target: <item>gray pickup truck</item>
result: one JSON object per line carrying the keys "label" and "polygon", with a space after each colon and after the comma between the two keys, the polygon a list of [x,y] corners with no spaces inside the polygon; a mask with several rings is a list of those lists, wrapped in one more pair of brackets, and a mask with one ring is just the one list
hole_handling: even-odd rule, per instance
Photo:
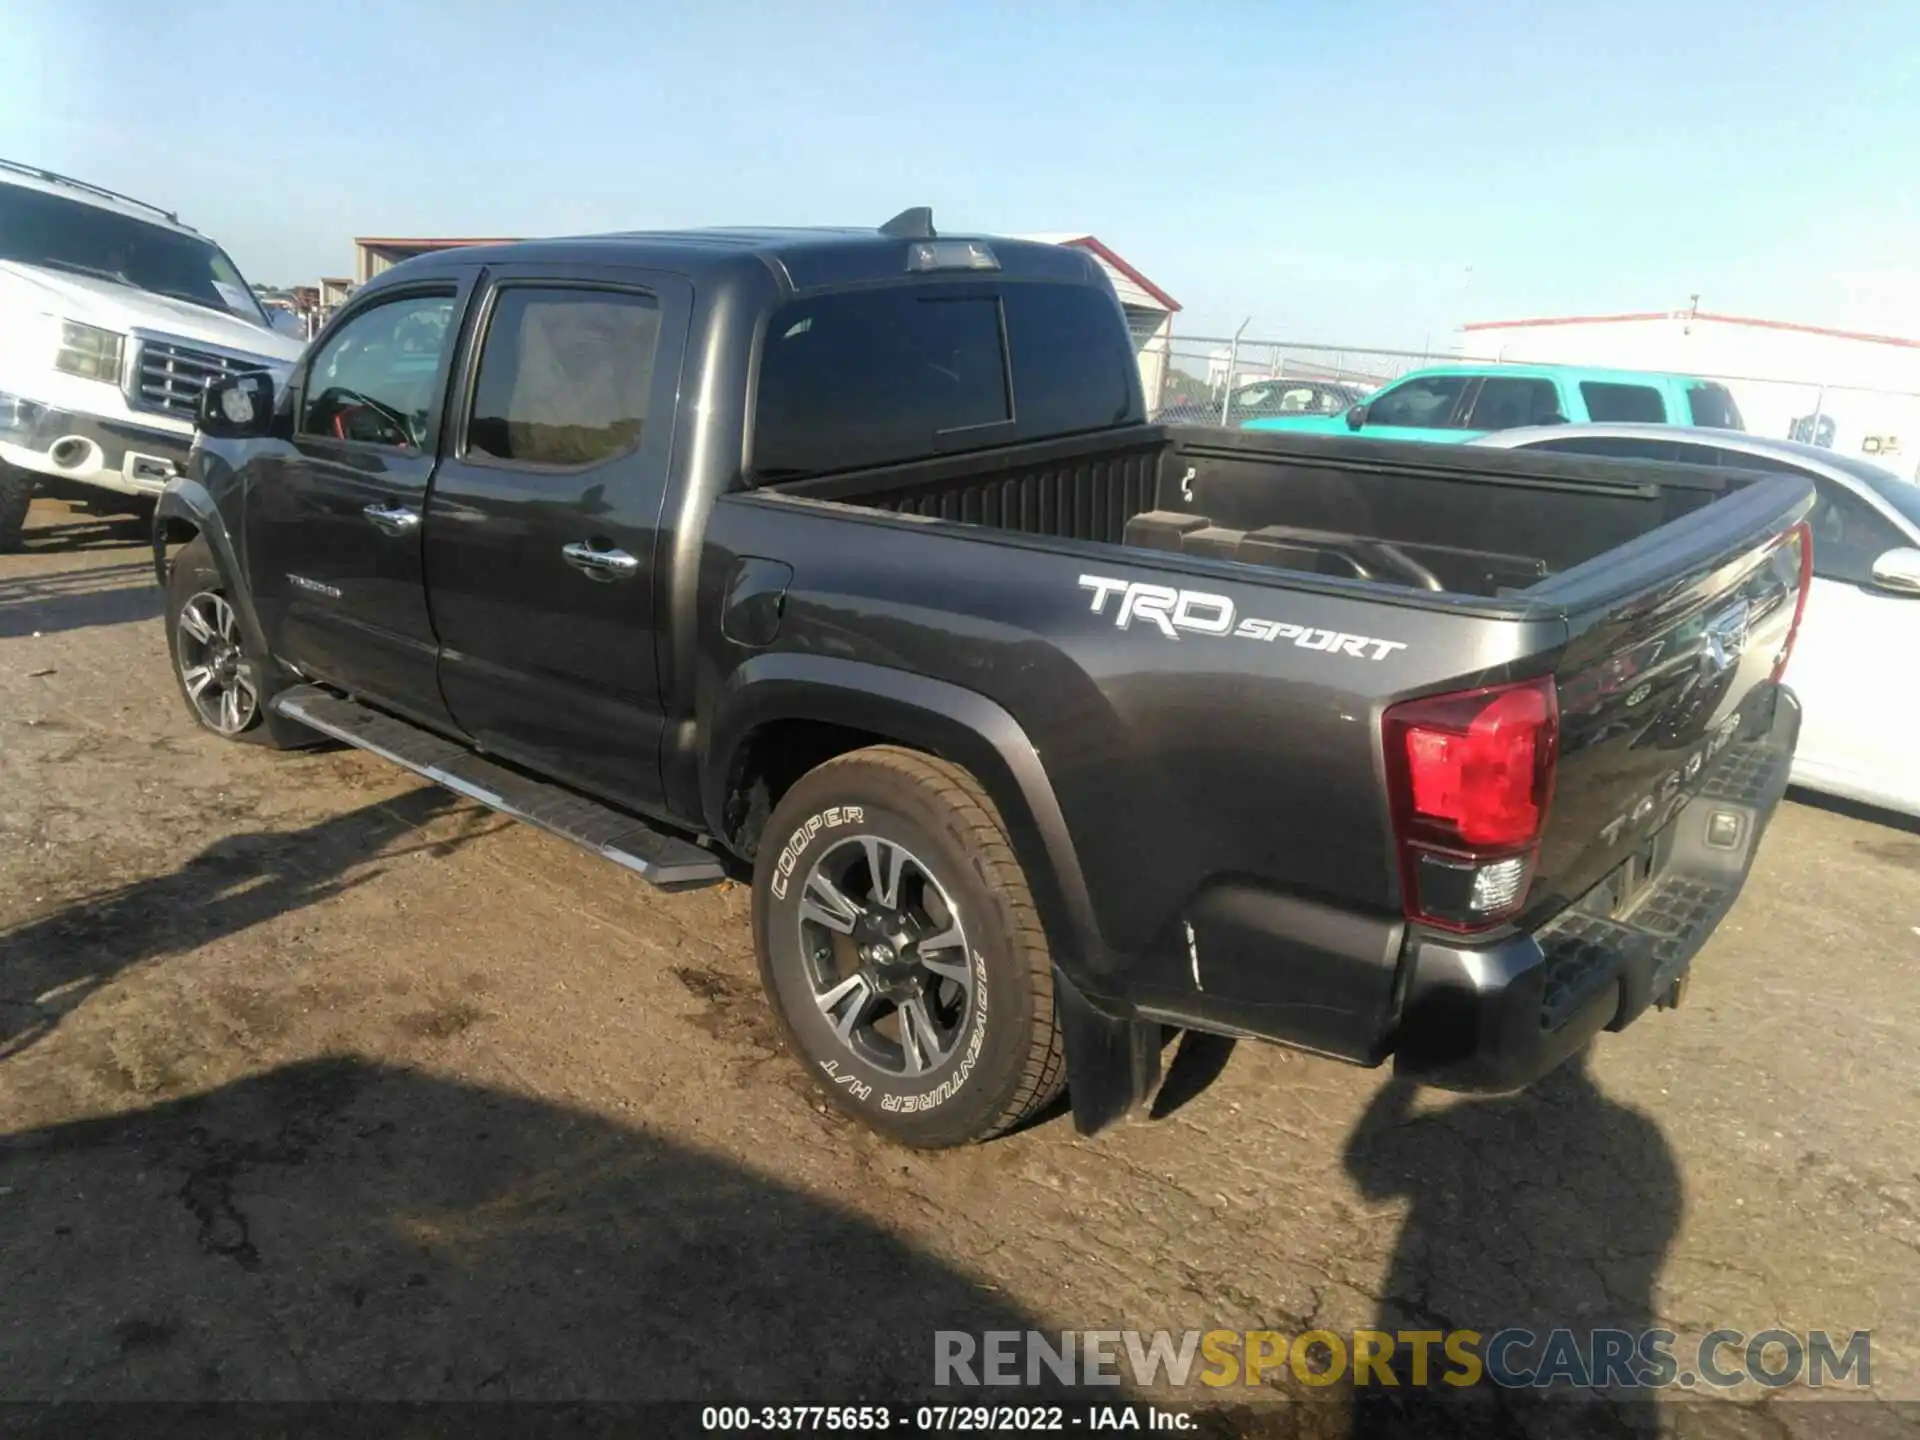
{"label": "gray pickup truck", "polygon": [[198,721],[223,737],[286,745],[332,736],[589,847],[658,885],[691,886],[751,873],[761,975],[792,1048],[835,1104],[902,1143],[943,1146],[1004,1132],[1068,1089],[1077,1124],[1094,1131],[1151,1093],[1168,1027],[1271,1040],[1465,1089],[1524,1086],[1596,1035],[1678,997],[1694,953],[1734,900],[1785,783],[1800,712],[1782,680],[1807,583],[1809,486],[1792,476],[1147,424],[1129,331],[1109,285],[1087,256],[1037,243],[938,236],[922,211],[875,230],[671,233],[525,242],[410,260],[367,285],[315,340],[285,386],[248,374],[207,389],[191,470],[160,501],[154,548],[179,688]]}

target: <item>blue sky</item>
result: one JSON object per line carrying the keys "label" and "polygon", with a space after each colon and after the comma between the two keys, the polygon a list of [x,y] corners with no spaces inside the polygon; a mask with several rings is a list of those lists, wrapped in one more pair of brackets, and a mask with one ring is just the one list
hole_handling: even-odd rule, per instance
{"label": "blue sky", "polygon": [[161,201],[222,242],[252,279],[285,284],[349,270],[354,234],[521,235],[709,223],[878,223],[907,204],[930,203],[943,229],[1095,232],[1185,304],[1182,330],[1312,340],[1415,346],[1469,319],[1679,307],[1696,291],[1706,309],[1920,334],[1920,5],[1719,3],[1126,3],[828,0],[364,4],[9,0],[0,49],[0,152]]}

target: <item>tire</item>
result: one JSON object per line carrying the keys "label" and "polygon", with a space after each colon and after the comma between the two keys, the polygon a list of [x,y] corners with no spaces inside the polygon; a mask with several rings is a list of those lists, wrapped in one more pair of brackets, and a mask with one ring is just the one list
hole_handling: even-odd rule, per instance
{"label": "tire", "polygon": [[291,748],[282,727],[270,723],[264,707],[283,686],[276,664],[249,651],[224,579],[204,538],[196,537],[174,557],[166,585],[165,624],[169,658],[180,693],[196,723],[224,739],[276,748]]}
{"label": "tire", "polygon": [[18,549],[27,514],[36,486],[36,479],[32,473],[0,462],[0,553]]}
{"label": "tire", "polygon": [[973,776],[956,765],[897,747],[872,747],[841,756],[809,772],[785,794],[768,823],[754,869],[754,931],[762,980],[788,1043],[834,1107],[895,1141],[921,1149],[982,1141],[1009,1130],[1053,1102],[1065,1084],[1064,1045],[1055,1008],[1049,950],[1028,885],[994,806]]}

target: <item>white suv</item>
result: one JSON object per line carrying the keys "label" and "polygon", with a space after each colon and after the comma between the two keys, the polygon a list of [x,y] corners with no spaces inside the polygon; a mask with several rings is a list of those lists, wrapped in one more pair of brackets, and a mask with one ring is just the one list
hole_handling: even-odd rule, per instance
{"label": "white suv", "polygon": [[184,465],[193,436],[196,403],[208,380],[241,370],[267,369],[283,384],[303,345],[298,339],[276,332],[237,269],[220,248],[167,212],[66,177],[0,160],[0,551],[16,544],[33,489],[49,480],[137,496],[157,494]]}

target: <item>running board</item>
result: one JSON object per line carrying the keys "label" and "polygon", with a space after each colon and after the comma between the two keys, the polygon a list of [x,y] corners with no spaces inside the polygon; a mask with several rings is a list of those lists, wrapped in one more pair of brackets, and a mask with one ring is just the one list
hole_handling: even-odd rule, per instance
{"label": "running board", "polygon": [[322,734],[378,756],[462,796],[582,846],[622,866],[664,891],[687,889],[718,883],[728,877],[717,856],[692,842],[658,831],[643,821],[565,789],[509,769],[435,733],[312,685],[283,690],[269,705],[274,712]]}

